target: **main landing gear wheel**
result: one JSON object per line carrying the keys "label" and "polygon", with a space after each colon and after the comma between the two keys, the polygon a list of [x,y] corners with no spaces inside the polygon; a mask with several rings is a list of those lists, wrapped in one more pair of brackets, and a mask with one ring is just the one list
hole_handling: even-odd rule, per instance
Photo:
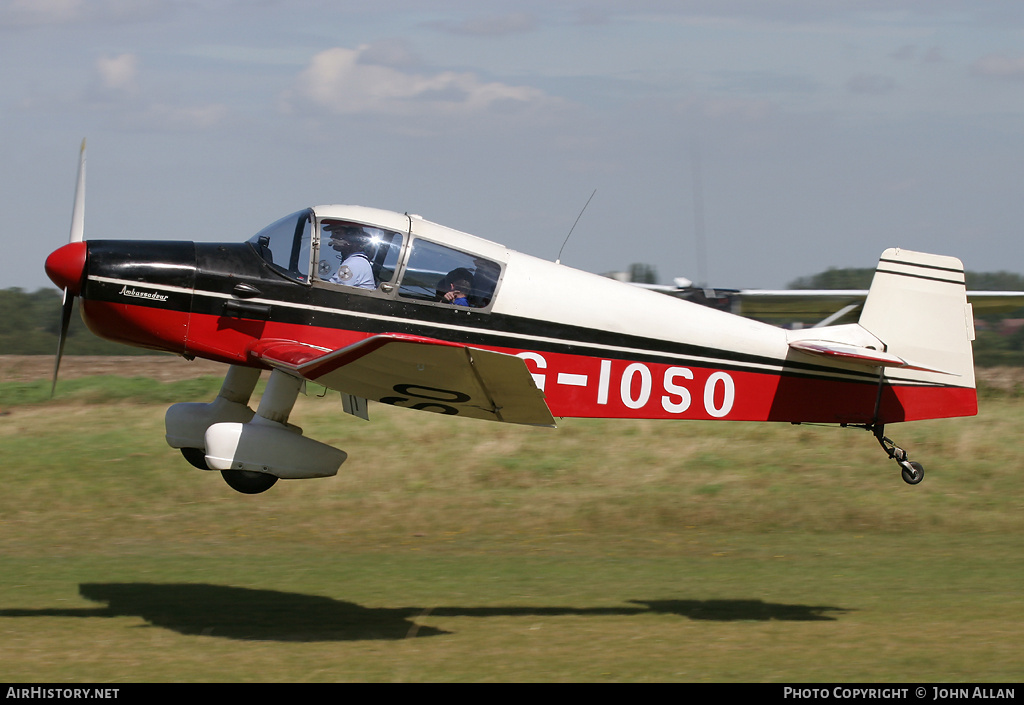
{"label": "main landing gear wheel", "polygon": [[233,489],[243,494],[259,494],[271,488],[277,482],[278,477],[265,473],[251,471],[230,469],[221,471],[222,476],[227,484]]}
{"label": "main landing gear wheel", "polygon": [[920,463],[913,461],[905,461],[900,463],[901,467],[901,474],[904,481],[910,485],[915,485],[921,482],[924,476],[924,471],[923,467]]}
{"label": "main landing gear wheel", "polygon": [[[278,479],[276,476],[258,472],[239,470],[222,470],[221,474],[225,481],[232,489],[245,494],[258,494],[264,492],[274,486]],[[205,450],[197,448],[180,448],[182,455],[190,464],[199,469],[206,470],[210,469],[205,460]]]}
{"label": "main landing gear wheel", "polygon": [[199,469],[204,470],[210,470],[205,459],[205,450],[198,448],[186,448],[184,447],[180,449],[183,456],[190,464]]}

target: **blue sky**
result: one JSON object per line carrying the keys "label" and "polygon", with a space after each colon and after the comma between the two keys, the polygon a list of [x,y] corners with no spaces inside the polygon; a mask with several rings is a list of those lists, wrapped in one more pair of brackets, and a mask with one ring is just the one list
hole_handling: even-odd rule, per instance
{"label": "blue sky", "polygon": [[[323,203],[358,204],[412,213],[553,261],[584,203],[597,190],[561,256],[563,263],[596,272],[623,269],[631,262],[653,263],[664,283],[681,274],[718,286],[777,287],[828,267],[870,266],[889,245],[955,255],[974,271],[1024,271],[1024,4],[985,0],[743,0],[548,2],[524,0],[326,2],[321,0],[1,0],[0,5],[0,204],[3,216],[0,288],[50,286],[41,267],[48,252],[67,241],[79,142],[89,138],[86,237],[238,241],[290,211]],[[694,198],[699,191],[707,258],[700,261]]]}

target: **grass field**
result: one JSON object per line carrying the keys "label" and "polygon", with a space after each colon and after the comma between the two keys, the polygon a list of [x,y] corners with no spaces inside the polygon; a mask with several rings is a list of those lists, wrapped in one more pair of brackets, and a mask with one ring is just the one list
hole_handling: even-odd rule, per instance
{"label": "grass field", "polygon": [[48,401],[49,381],[0,383],[0,460],[5,484],[0,500],[0,682],[375,681],[1016,682],[1024,678],[1024,478],[1024,448],[1019,439],[1024,403],[1016,392],[986,392],[978,418],[892,426],[887,432],[927,467],[923,484],[907,487],[869,434],[862,431],[782,425],[565,420],[558,430],[509,427],[371,405],[371,423],[343,415],[337,396],[301,398],[291,419],[312,436],[345,449],[350,457],[335,479],[281,482],[265,495],[234,494],[216,474],[195,470],[163,442],[163,411],[171,401],[212,399],[220,380],[202,377],[170,383],[109,377],[61,381],[56,400]]}

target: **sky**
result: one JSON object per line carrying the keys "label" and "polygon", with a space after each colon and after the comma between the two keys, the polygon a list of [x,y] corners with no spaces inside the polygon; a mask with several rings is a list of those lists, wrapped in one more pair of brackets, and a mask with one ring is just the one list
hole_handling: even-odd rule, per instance
{"label": "sky", "polygon": [[653,264],[663,284],[680,275],[711,286],[776,288],[831,267],[872,267],[887,246],[959,256],[970,271],[1024,271],[1024,3],[1001,0],[437,0],[0,0],[0,288],[52,288],[42,268],[47,254],[68,241],[79,145],[88,138],[85,238],[241,241],[285,214],[318,204],[354,204],[407,212],[551,261],[594,272],[624,270],[633,262]]}

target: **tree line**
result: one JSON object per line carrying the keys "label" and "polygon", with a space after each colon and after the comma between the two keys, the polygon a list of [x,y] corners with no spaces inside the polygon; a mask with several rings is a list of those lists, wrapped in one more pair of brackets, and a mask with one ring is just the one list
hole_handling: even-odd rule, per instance
{"label": "tree line", "polygon": [[[868,289],[871,283],[875,268],[830,268],[824,272],[796,279],[786,286],[790,289]],[[1003,271],[982,273],[969,271],[965,273],[967,289],[975,291],[1024,291],[1024,275]]]}
{"label": "tree line", "polygon": [[[18,288],[0,289],[0,354],[35,355],[54,355],[58,344],[62,295],[57,289],[45,288],[30,293]],[[1007,330],[1002,321],[1008,318],[1024,318],[1024,310],[1009,314],[980,317],[974,350],[976,362],[981,365],[1007,364],[1024,365],[1024,326]],[[153,354],[148,350],[135,348],[102,339],[89,332],[77,311],[78,301],[76,298],[76,312],[72,317],[65,345],[65,355],[114,355]],[[794,280],[787,286],[791,289],[868,289],[875,269],[867,268],[831,268],[827,271]],[[966,272],[968,290],[1024,291],[1024,275],[1007,272],[982,273]],[[657,276],[653,266],[641,264],[631,265],[630,274],[640,281],[656,282]]]}
{"label": "tree line", "polygon": [[[976,315],[976,339],[973,346],[975,363],[979,366],[995,366],[999,365],[1024,366],[1024,325],[1016,327],[1004,324],[1010,320],[1024,318],[1024,309],[1008,313],[983,315]],[[793,289],[868,289],[874,273],[873,268],[831,268],[824,272],[794,280],[787,288]],[[1024,275],[1003,271],[982,273],[967,271],[965,275],[968,291],[1024,291]]]}
{"label": "tree line", "polygon": [[[46,288],[30,293],[18,288],[0,289],[0,354],[19,355],[56,355],[60,326],[62,295],[60,291]],[[99,338],[88,330],[77,311],[78,303],[77,299],[65,343],[64,353],[68,355],[111,355],[146,354],[152,351],[133,348]]]}

